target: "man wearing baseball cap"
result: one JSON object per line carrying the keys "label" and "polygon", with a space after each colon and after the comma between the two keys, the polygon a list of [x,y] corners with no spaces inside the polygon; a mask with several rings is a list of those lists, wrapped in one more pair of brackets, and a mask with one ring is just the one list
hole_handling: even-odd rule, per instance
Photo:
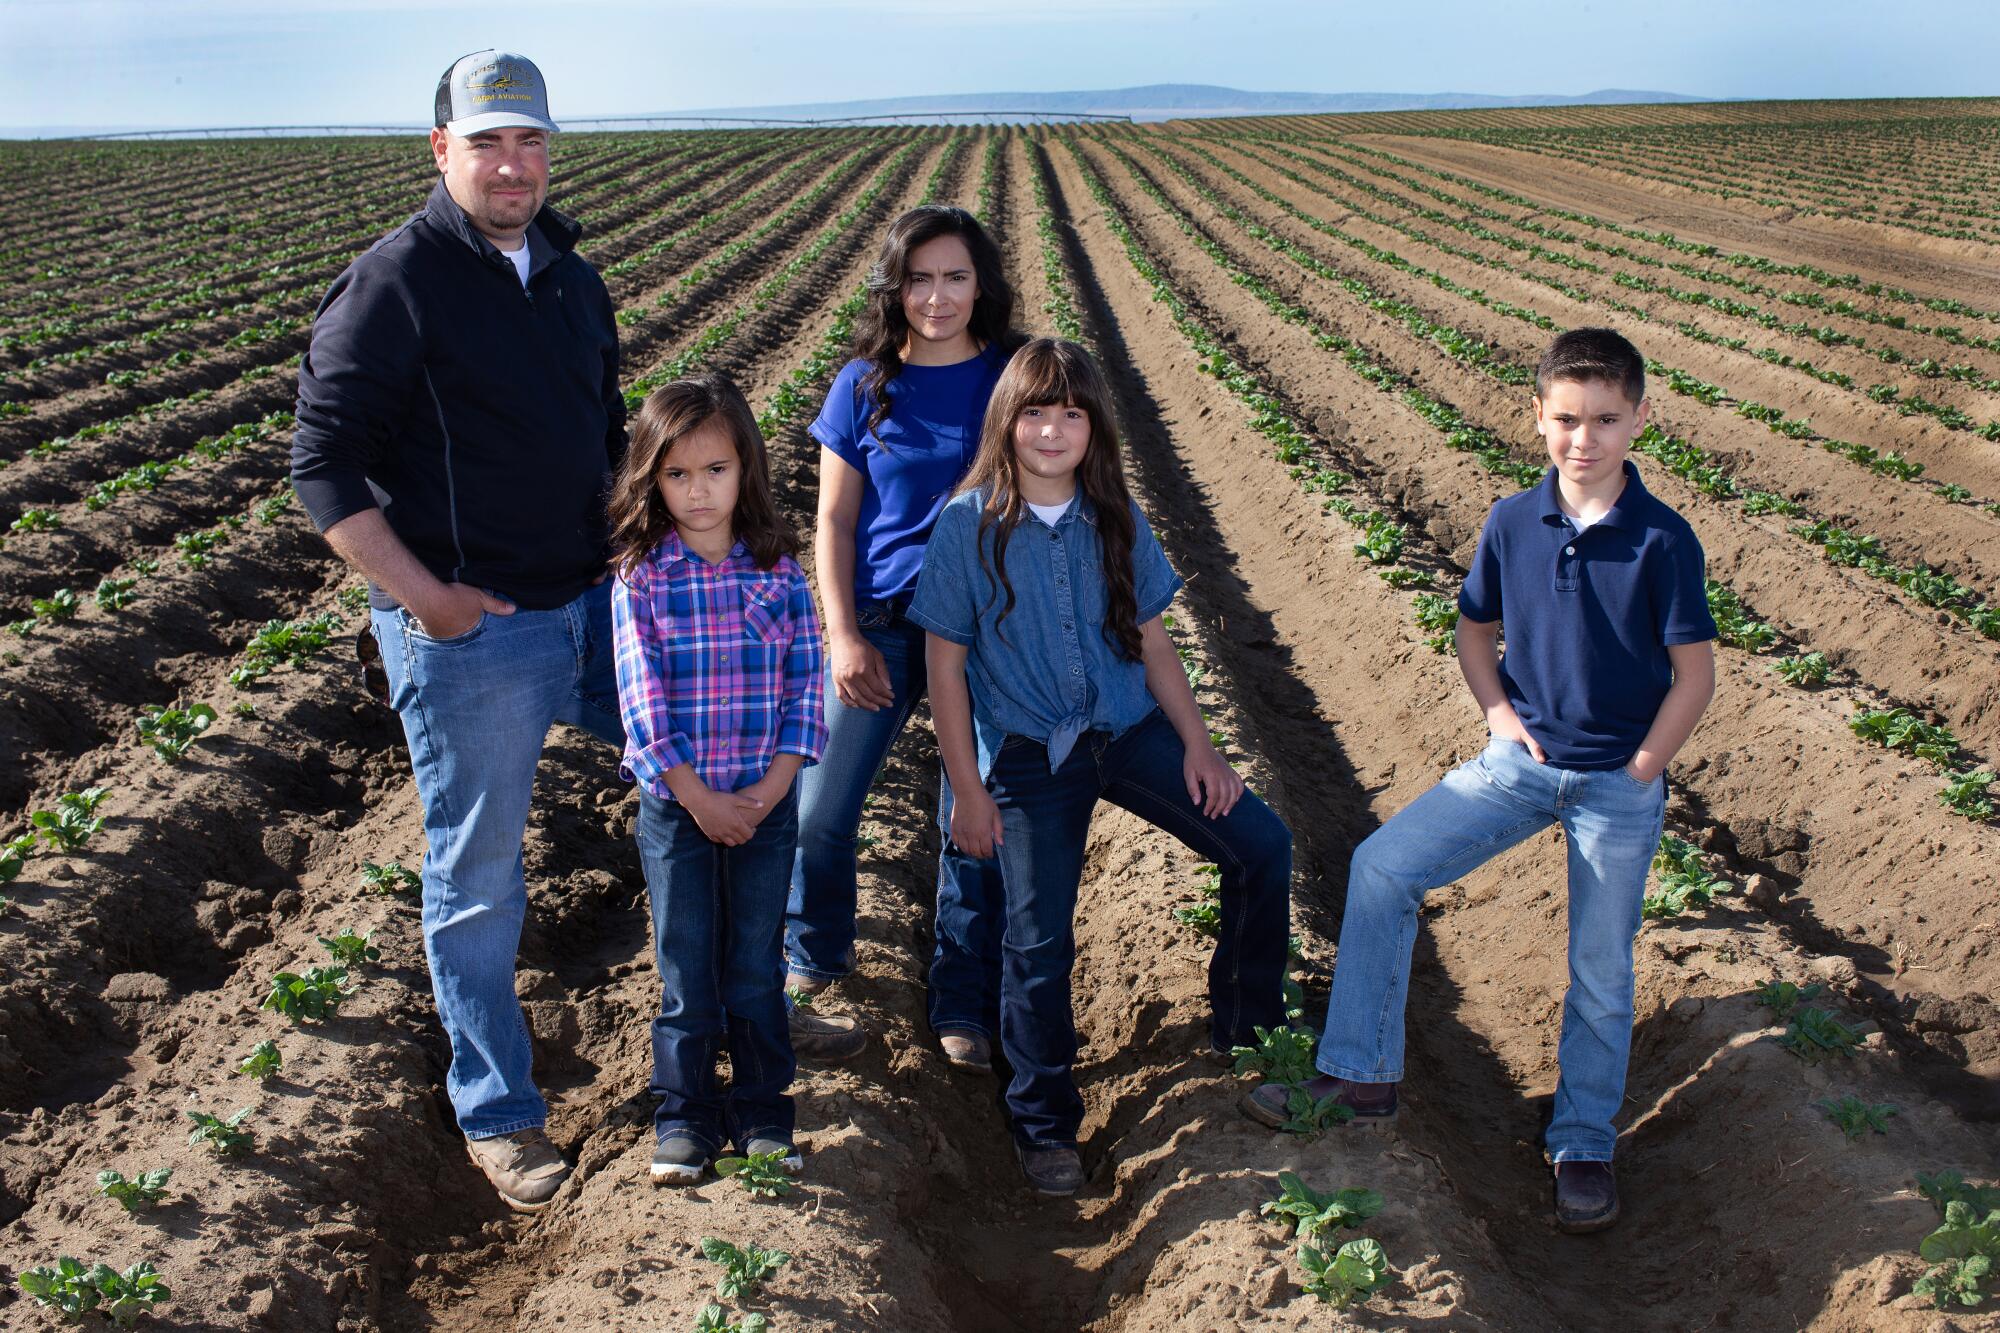
{"label": "man wearing baseball cap", "polygon": [[435,998],[452,1053],[446,1084],[471,1156],[510,1207],[531,1212],[549,1204],[570,1169],[545,1132],[546,1106],[533,1081],[531,1042],[513,986],[526,898],[522,847],[535,771],[549,726],[561,721],[622,746],[612,654],[603,495],[626,446],[614,310],[600,276],[575,252],[579,225],[546,205],[552,122],[541,72],[523,56],[487,50],[456,60],[437,84],[431,146],[440,178],[421,211],[362,254],[336,279],[320,307],[300,375],[291,471],[301,500],[336,553],[370,581],[371,629],[407,739],[426,829],[422,921]]}

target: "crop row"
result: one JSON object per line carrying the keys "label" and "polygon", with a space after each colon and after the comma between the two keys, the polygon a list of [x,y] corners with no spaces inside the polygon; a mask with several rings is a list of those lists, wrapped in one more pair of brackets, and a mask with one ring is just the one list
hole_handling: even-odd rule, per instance
{"label": "crop row", "polygon": [[[1371,309],[1398,319],[1417,336],[1429,340],[1457,361],[1509,385],[1525,385],[1533,380],[1530,367],[1498,357],[1483,340],[1433,319],[1412,305],[1381,293],[1366,282],[1328,266],[1307,251],[1266,228],[1227,201],[1180,162],[1154,148],[1165,163],[1236,224],[1296,264],[1339,286]],[[1811,518],[1797,503],[1741,483],[1720,457],[1653,427],[1637,445],[1717,500],[1742,498],[1762,511]],[[1420,278],[1443,290],[1545,330],[1556,328],[1554,321],[1536,312],[1493,299],[1414,264],[1304,212],[1205,153],[1205,159],[1315,229],[1333,236],[1376,261]],[[1919,596],[1920,602],[1952,609],[1975,631],[1988,638],[2000,638],[2000,615],[1973,591],[1953,582],[1942,599]],[[1869,538],[1878,563],[1850,566],[1911,591],[1912,583],[1934,592],[1946,592],[1926,561],[1899,567],[1880,557],[1880,539]],[[1719,389],[1655,362],[1650,368],[1676,391],[1720,401]],[[1829,443],[1857,460],[1859,447]]]}
{"label": "crop row", "polygon": [[[1414,389],[1403,376],[1351,340],[1320,327],[1307,310],[1286,301],[1220,247],[1127,160],[1138,186],[1160,204],[1168,218],[1237,286],[1247,290],[1283,321],[1306,329],[1320,349],[1336,353],[1365,380],[1382,390],[1400,392],[1406,402],[1443,434],[1446,446],[1476,454],[1488,468],[1509,476],[1518,485],[1532,484],[1541,468],[1514,464],[1492,436],[1470,427],[1463,414],[1436,395]],[[1351,477],[1336,470],[1307,467],[1297,477],[1308,490],[1331,495],[1321,504],[1356,526],[1361,536],[1356,553],[1385,568],[1385,579],[1396,586],[1408,586],[1412,581],[1392,568],[1402,554],[1405,536],[1403,528],[1377,511],[1355,506],[1339,493]],[[1309,434],[1253,376],[1237,392],[1257,395],[1252,401],[1257,428],[1272,439],[1281,461],[1298,468],[1310,463]],[[1433,650],[1443,651],[1444,618],[1438,603],[1418,601],[1413,608]],[[1210,200],[1248,232],[1258,225],[1224,201]],[[1776,644],[1776,632],[1762,625],[1754,643],[1739,642],[1753,651]],[[1740,608],[1741,604],[1725,586],[1713,585],[1710,599]],[[1220,375],[1236,362],[1211,358],[1203,363],[1204,369]],[[1104,183],[1092,171],[1086,178],[1096,186]]]}
{"label": "crop row", "polygon": [[[1841,298],[1827,298],[1815,292],[1784,290],[1718,268],[1665,260],[1615,244],[1592,240],[1535,218],[1517,218],[1359,159],[1318,145],[1319,151],[1439,199],[1453,212],[1426,206],[1280,142],[1267,142],[1266,148],[1379,200],[1543,262],[1608,278],[1623,288],[1661,296],[1755,324],[1760,328],[1831,346],[1851,346],[1924,379],[1965,384],[1985,393],[2000,389],[2000,379],[1964,362],[1945,363],[1932,356],[1911,356],[1889,344],[1868,345],[1868,338],[1804,320],[1791,320],[1740,300],[1613,268],[1539,244],[1548,239],[1658,270],[1671,270],[1695,280],[1770,298],[1823,315],[1830,314],[1946,340],[1935,327],[1911,323],[1901,314],[1882,314]],[[1865,394],[1875,402],[1895,402],[1906,391],[1879,383],[1861,387],[1854,375],[1819,367],[1773,348],[1758,348],[1753,356],[1806,373],[1817,381]],[[1581,300],[1596,300],[1646,319],[1653,315],[1610,296],[1593,296],[1567,283],[1460,248],[1451,248],[1427,236],[1424,240],[1470,260],[1512,271]],[[1925,413],[1958,430],[1975,430],[1976,422],[1961,410],[1912,394],[1897,406],[1905,414]],[[1690,337],[1732,350],[1746,350],[1747,338],[1732,338],[1683,327]],[[1952,339],[1960,344],[2000,350],[2000,338],[1969,338],[1952,329]],[[1466,212],[1537,238],[1520,240],[1457,212]],[[1362,211],[1376,223],[1409,231],[1407,224]]]}

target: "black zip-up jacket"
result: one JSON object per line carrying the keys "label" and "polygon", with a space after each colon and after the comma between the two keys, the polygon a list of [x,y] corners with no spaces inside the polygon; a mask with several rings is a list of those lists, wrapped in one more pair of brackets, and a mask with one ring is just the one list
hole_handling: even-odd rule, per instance
{"label": "black zip-up jacket", "polygon": [[[525,292],[512,261],[476,231],[440,180],[422,211],[371,247],[334,281],[319,309],[300,373],[291,473],[302,501],[320,532],[371,506],[380,508],[393,531],[438,578],[487,588],[531,610],[562,606],[591,585],[606,568],[608,487],[625,449],[625,407],[618,380],[617,327],[610,298],[598,273],[575,252],[579,224],[545,206],[526,231],[532,264]],[[379,588],[370,590],[376,607],[395,606]]]}

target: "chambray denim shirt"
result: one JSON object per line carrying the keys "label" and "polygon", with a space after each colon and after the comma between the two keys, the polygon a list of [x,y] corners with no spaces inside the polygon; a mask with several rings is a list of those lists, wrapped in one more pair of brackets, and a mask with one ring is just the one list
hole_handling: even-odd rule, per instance
{"label": "chambray denim shirt", "polygon": [[[1146,685],[1143,663],[1124,660],[1103,631],[1108,598],[1096,512],[1080,491],[1053,527],[1027,510],[1006,547],[1006,570],[1015,594],[1015,607],[1002,621],[1006,593],[992,572],[996,530],[978,533],[984,494],[975,490],[955,498],[943,510],[927,546],[908,619],[949,641],[969,647],[967,668],[982,779],[1007,735],[1021,735],[1046,745],[1052,772],[1060,766],[1080,736],[1096,728],[1119,734],[1145,719],[1157,705]],[[1138,506],[1134,504],[1133,576],[1140,626],[1164,612],[1182,586]]]}

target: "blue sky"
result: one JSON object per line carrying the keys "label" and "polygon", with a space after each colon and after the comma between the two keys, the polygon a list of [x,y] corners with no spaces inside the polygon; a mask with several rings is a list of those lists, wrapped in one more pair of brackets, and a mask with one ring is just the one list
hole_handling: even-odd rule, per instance
{"label": "blue sky", "polygon": [[1992,55],[2000,46],[2000,7],[1985,0],[1936,0],[1908,9],[1871,0],[1688,0],[1675,4],[1482,0],[1355,4],[1344,0],[1256,0],[1248,4],[1162,3],[1157,0],[994,0],[729,0],[725,3],[636,4],[614,0],[438,7],[360,0],[0,0],[0,50],[7,57],[9,96],[0,120],[16,125],[212,125],[423,122],[437,75],[456,55],[491,44],[526,52],[545,70],[556,116],[1007,90],[1048,91],[1169,82],[1214,83],[1259,90],[1574,94],[1613,86],[1732,98],[1976,95],[2000,91]]}

